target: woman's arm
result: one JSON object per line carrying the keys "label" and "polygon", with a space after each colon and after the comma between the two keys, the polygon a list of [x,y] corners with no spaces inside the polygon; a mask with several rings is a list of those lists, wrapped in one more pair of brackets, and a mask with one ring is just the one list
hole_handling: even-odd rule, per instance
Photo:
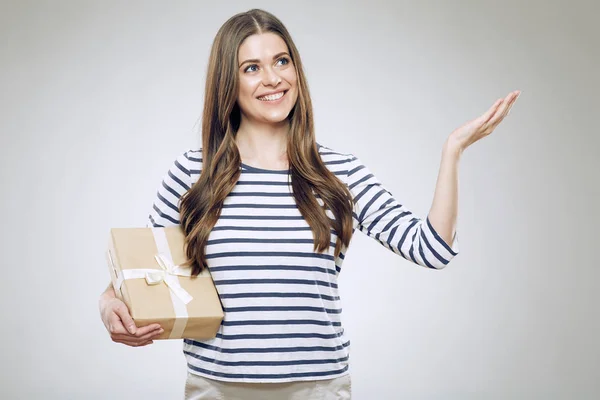
{"label": "woman's arm", "polygon": [[459,162],[462,151],[456,146],[447,141],[443,148],[441,162],[432,205],[429,214],[429,219],[434,228],[445,242],[449,244],[453,242],[456,233],[456,229],[458,209],[458,176]]}
{"label": "woman's arm", "polygon": [[354,201],[353,223],[359,231],[376,240],[385,247],[404,258],[424,267],[435,269],[443,269],[458,253],[458,240],[446,243],[435,229],[428,218],[424,220],[418,217],[404,205],[399,203],[363,162],[351,153],[347,163],[348,173],[346,180]]}
{"label": "woman's arm", "polygon": [[346,180],[355,204],[354,222],[358,229],[390,250],[419,265],[434,269],[443,269],[458,253],[458,241],[456,237],[456,229],[458,209],[458,165],[461,155],[468,146],[490,133],[504,117],[518,95],[517,91],[510,94],[504,99],[499,99],[485,114],[463,125],[452,133],[445,144],[442,153],[442,158],[432,206],[428,217],[423,220],[416,216],[406,207],[398,202],[367,167],[355,156],[351,154],[348,160],[348,172]]}
{"label": "woman's arm", "polygon": [[432,206],[429,213],[429,220],[434,228],[446,243],[452,243],[456,230],[458,207],[458,167],[460,158],[465,149],[482,138],[490,134],[508,113],[521,92],[515,91],[508,94],[506,98],[497,100],[483,115],[466,123],[457,129],[453,131],[444,145],[442,153],[442,158]]}

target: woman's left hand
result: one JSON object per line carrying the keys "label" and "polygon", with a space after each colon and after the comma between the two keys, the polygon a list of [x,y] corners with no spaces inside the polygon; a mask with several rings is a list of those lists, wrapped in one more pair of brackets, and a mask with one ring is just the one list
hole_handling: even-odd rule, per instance
{"label": "woman's left hand", "polygon": [[452,132],[448,139],[447,144],[462,153],[468,147],[479,140],[489,135],[508,114],[512,106],[521,92],[517,90],[508,94],[505,98],[497,100],[484,114],[466,123]]}

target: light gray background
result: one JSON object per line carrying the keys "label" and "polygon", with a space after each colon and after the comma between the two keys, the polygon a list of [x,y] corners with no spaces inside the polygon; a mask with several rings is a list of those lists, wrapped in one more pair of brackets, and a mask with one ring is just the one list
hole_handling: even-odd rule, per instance
{"label": "light gray background", "polygon": [[2,235],[1,340],[2,367],[0,397],[14,399],[181,399],[186,368],[179,341],[162,341],[141,349],[112,344],[97,311],[98,296],[109,282],[103,254],[111,227],[143,226],[160,181],[177,154],[198,145],[205,73],[211,42],[222,23],[233,14],[258,6],[274,13],[286,24],[297,44],[305,64],[316,115],[317,140],[329,147],[359,156],[399,201],[424,218],[431,204],[443,142],[453,129],[484,112],[496,99],[517,88],[523,92],[508,118],[487,138],[466,150],[460,168],[459,256],[443,271],[431,271],[407,262],[357,231],[340,276],[345,326],[352,342],[351,367],[355,399],[591,399],[600,396],[598,298],[599,264],[597,255],[599,182],[598,133],[599,46],[598,9],[592,2],[506,1],[335,2],[231,1],[224,2],[144,1],[3,1],[0,10],[0,133]]}

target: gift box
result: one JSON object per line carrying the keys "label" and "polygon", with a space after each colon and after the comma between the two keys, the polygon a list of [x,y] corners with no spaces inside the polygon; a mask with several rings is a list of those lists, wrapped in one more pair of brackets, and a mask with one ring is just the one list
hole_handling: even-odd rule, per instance
{"label": "gift box", "polygon": [[184,250],[184,233],[179,225],[165,228],[112,228],[106,255],[112,282],[116,294],[127,306],[136,326],[141,327],[155,323],[160,324],[164,331],[157,339],[178,339],[182,338],[207,339],[215,337],[224,316],[220,300],[210,273],[206,268],[196,277],[191,277],[191,267],[180,267],[187,259]]}

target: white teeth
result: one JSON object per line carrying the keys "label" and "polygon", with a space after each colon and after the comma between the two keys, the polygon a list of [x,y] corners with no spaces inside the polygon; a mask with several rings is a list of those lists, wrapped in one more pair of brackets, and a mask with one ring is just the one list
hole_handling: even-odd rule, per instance
{"label": "white teeth", "polygon": [[275,94],[265,96],[263,97],[259,97],[259,100],[266,101],[272,101],[277,100],[283,96],[284,94],[284,92],[280,92]]}

